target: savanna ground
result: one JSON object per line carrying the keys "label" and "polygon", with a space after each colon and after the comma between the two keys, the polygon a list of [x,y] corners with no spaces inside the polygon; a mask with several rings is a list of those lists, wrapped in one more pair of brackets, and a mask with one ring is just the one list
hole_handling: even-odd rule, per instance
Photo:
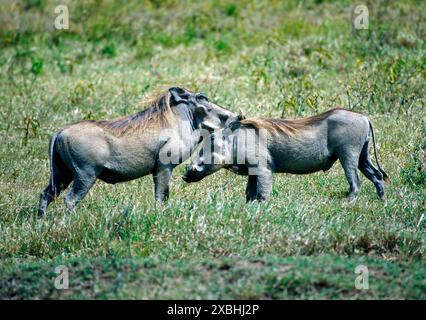
{"label": "savanna ground", "polygon": [[[352,25],[355,3],[351,1],[140,1],[60,1],[69,5],[70,30],[56,30],[53,26],[57,1],[41,0],[12,1],[2,0],[0,6],[0,299],[42,298],[270,298],[421,299],[426,291],[425,145],[426,141],[425,78],[425,29],[426,1],[363,1],[369,10],[369,30],[355,30]],[[217,173],[197,184],[186,185],[181,179],[183,166],[174,171],[170,200],[162,206],[155,206],[151,176],[114,186],[98,182],[72,215],[64,209],[63,195],[50,207],[44,219],[36,218],[39,194],[48,182],[49,166],[47,150],[49,138],[62,125],[84,119],[108,119],[136,112],[144,107],[141,101],[170,85],[181,85],[206,93],[211,100],[234,111],[242,108],[248,116],[302,118],[340,105],[367,114],[375,127],[380,162],[390,176],[385,203],[378,200],[374,187],[364,176],[362,190],[355,203],[346,203],[347,183],[339,163],[328,172],[302,176],[276,175],[271,201],[246,205],[244,193],[246,179],[225,171]],[[54,288],[55,268],[66,264],[70,274],[69,290],[58,290]],[[369,290],[355,289],[355,267],[365,265],[369,271]]]}

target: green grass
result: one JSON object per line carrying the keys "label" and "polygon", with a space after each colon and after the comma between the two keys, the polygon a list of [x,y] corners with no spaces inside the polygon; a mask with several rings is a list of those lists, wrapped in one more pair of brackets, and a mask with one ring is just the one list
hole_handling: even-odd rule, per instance
{"label": "green grass", "polygon": [[[54,21],[54,1],[41,1],[24,1],[15,5],[0,4],[0,271],[0,298],[372,298],[424,298],[426,241],[426,167],[424,150],[426,141],[425,77],[425,3],[420,1],[368,1],[370,30],[353,30],[350,15],[355,4],[350,1],[234,1],[188,2],[183,6],[178,1],[114,2],[76,2],[69,5],[70,31],[60,31],[46,27]],[[329,172],[303,176],[275,175],[272,199],[266,203],[245,205],[245,178],[222,171],[197,184],[189,185],[182,182],[183,165],[173,175],[170,200],[163,205],[154,205],[152,177],[112,186],[99,181],[72,215],[64,209],[63,196],[50,206],[44,220],[36,217],[39,194],[48,182],[49,170],[47,150],[49,137],[60,126],[83,119],[109,119],[141,110],[140,102],[156,91],[171,85],[181,85],[205,92],[211,100],[234,111],[242,108],[248,116],[302,117],[340,106],[366,113],[375,127],[380,162],[392,179],[386,186],[387,198],[385,202],[378,200],[374,187],[365,177],[359,198],[350,205],[345,199],[348,187],[340,165],[336,164]],[[61,292],[53,288],[53,272],[58,263],[70,266],[70,290]],[[370,269],[370,290],[356,290],[354,269],[360,263]]]}
{"label": "green grass", "polygon": [[[62,260],[54,260],[48,263],[29,263],[11,264],[4,266],[3,275],[0,281],[0,296],[12,299],[20,298],[31,299],[62,299],[67,298],[90,299],[265,299],[309,299],[342,298],[378,299],[391,297],[395,299],[409,298],[414,299],[422,296],[426,285],[423,265],[418,261],[387,263],[380,259],[370,257],[346,258],[325,255],[320,257],[280,257],[244,258],[240,257],[173,261],[166,264],[156,259],[115,259],[97,258],[90,262],[74,259],[67,261],[70,279],[68,290],[56,290],[53,285],[57,275],[54,271],[57,266],[62,264]],[[354,287],[355,277],[354,270],[357,265],[369,265],[369,290],[359,290]]]}

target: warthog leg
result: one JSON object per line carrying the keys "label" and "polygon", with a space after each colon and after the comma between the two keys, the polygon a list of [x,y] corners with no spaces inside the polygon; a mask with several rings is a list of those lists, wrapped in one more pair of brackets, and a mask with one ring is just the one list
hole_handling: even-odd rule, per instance
{"label": "warthog leg", "polygon": [[349,201],[353,201],[356,197],[359,190],[360,183],[360,179],[358,173],[358,155],[356,156],[351,155],[353,154],[345,154],[345,156],[340,158],[339,159],[341,163],[345,173],[345,175],[349,184],[349,193],[348,197]]}
{"label": "warthog leg", "polygon": [[95,175],[84,173],[86,174],[80,174],[75,176],[73,184],[70,190],[65,197],[65,204],[67,208],[71,211],[73,211],[78,202],[82,200],[86,195],[96,181],[97,177]]}
{"label": "warthog leg", "polygon": [[51,184],[49,184],[40,195],[40,201],[38,211],[38,215],[39,217],[43,216],[47,208],[54,198],[55,197],[53,188]]}
{"label": "warthog leg", "polygon": [[40,199],[39,207],[38,210],[38,214],[40,217],[43,216],[47,208],[50,204],[61,192],[63,190],[68,186],[70,182],[61,185],[57,184],[54,188],[51,183],[47,186],[41,194]]}
{"label": "warthog leg", "polygon": [[370,159],[368,151],[368,141],[364,144],[359,160],[359,168],[362,173],[375,185],[377,192],[380,198],[383,199],[385,193],[384,188],[383,176],[381,172],[373,165]]}
{"label": "warthog leg", "polygon": [[153,178],[155,186],[155,198],[156,200],[161,202],[167,200],[169,196],[169,187],[170,181],[172,174],[173,168],[169,166],[162,166],[160,165],[153,174]]}
{"label": "warthog leg", "polygon": [[246,189],[246,201],[249,202],[256,200],[257,196],[257,176],[253,175],[249,175],[248,177],[248,181]]}
{"label": "warthog leg", "polygon": [[72,180],[72,175],[64,165],[58,160],[55,157],[52,165],[54,169],[54,175],[50,177],[50,181],[48,186],[44,190],[41,194],[40,199],[38,214],[40,217],[43,216],[47,208],[52,201],[64,190],[68,187]]}
{"label": "warthog leg", "polygon": [[271,193],[272,189],[273,174],[272,173],[269,169],[260,169],[260,171],[257,176],[257,192],[256,190],[257,196],[257,200],[262,201],[264,201],[268,199]]}

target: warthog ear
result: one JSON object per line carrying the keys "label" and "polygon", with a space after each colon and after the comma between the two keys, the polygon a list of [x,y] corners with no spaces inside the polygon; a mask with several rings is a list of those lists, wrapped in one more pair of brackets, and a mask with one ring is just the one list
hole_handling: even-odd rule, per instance
{"label": "warthog ear", "polygon": [[169,91],[171,95],[171,103],[172,105],[176,105],[182,103],[187,103],[189,102],[188,99],[190,95],[185,89],[178,87],[171,87],[169,90]]}
{"label": "warthog ear", "polygon": [[239,110],[240,112],[237,119],[240,121],[246,119],[245,115],[243,114],[243,110],[240,108]]}

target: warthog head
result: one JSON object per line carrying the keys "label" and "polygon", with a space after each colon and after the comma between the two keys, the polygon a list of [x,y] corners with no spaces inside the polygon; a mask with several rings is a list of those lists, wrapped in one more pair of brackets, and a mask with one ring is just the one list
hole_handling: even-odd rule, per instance
{"label": "warthog head", "polygon": [[206,95],[202,93],[195,93],[179,87],[173,87],[169,89],[170,95],[170,102],[171,106],[176,106],[182,104],[186,104],[192,116],[195,126],[201,124],[202,129],[206,129],[210,132],[225,127],[226,123],[235,119],[237,115],[209,101]]}
{"label": "warthog head", "polygon": [[188,183],[200,181],[205,177],[214,173],[219,170],[228,166],[231,162],[231,153],[232,139],[230,135],[232,133],[228,128],[216,131],[208,136],[204,141],[197,155],[193,160],[191,165],[189,165],[182,179]]}

